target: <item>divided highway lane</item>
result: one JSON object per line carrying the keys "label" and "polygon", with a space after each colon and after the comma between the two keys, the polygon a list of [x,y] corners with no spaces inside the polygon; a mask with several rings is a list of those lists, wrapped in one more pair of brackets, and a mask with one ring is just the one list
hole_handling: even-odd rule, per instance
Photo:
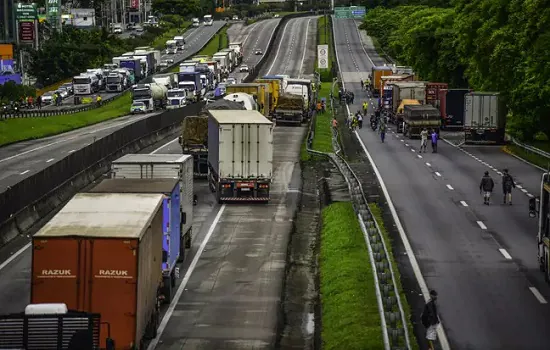
{"label": "divided highway lane", "polygon": [[290,19],[280,31],[280,39],[274,43],[272,57],[264,66],[261,75],[273,75],[277,74],[284,75],[288,75],[295,78],[307,76],[312,76],[316,51],[317,17],[302,17]]}
{"label": "divided highway lane", "polygon": [[[515,205],[511,207],[498,204],[487,207],[480,203],[479,182],[484,170],[491,169],[464,152],[443,142],[439,146],[439,154],[418,154],[418,140],[409,140],[392,133],[388,135],[386,143],[382,144],[377,134],[366,127],[358,132],[366,148],[373,159],[388,189],[412,246],[428,286],[440,292],[439,302],[444,326],[453,349],[545,349],[549,347],[546,331],[550,325],[550,312],[546,303],[550,294],[538,270],[535,245],[536,223],[527,217],[527,196],[520,191],[515,192]],[[338,56],[346,88],[355,92],[356,99],[351,111],[358,109],[366,96],[360,89],[360,82],[353,77],[369,72],[372,63],[366,56],[354,21],[337,19],[335,25]],[[497,162],[515,165],[514,160],[496,157]],[[501,188],[497,172],[493,171],[497,185],[497,192]],[[382,60],[375,55],[370,56],[376,65]],[[417,315],[421,312],[421,305],[417,305]],[[530,175],[534,171],[524,168]],[[495,201],[501,200],[499,195]]]}
{"label": "divided highway lane", "polygon": [[[261,58],[265,55],[271,38],[281,19],[269,19],[256,22],[248,26],[244,26],[241,24],[234,25],[228,29],[229,42],[235,42],[239,41],[243,42],[243,48],[244,52],[243,63],[252,68],[257,65]],[[237,66],[234,72],[230,74],[230,77],[234,77],[240,83],[249,73],[240,73]],[[262,50],[263,54],[261,55],[255,55],[256,48]],[[234,26],[241,26],[240,30],[235,30]]]}
{"label": "divided highway lane", "polygon": [[[198,28],[189,28],[183,35],[186,40],[185,49],[177,54],[170,54],[170,55],[163,53],[160,60],[172,59],[176,62],[181,60],[185,57],[197,52],[202,46],[212,38],[215,34],[226,22],[222,21],[215,21],[213,26],[202,26]],[[70,109],[75,107],[73,98],[70,96],[64,100],[61,106],[45,106],[43,110],[62,109]],[[104,100],[117,95],[117,93],[107,93],[103,91],[99,94]]]}

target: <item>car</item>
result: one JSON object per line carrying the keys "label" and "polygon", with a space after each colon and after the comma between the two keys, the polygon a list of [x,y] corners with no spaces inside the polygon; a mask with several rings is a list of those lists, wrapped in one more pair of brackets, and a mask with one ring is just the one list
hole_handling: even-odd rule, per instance
{"label": "car", "polygon": [[239,71],[242,72],[249,72],[249,68],[246,64],[242,64],[239,68]]}
{"label": "car", "polygon": [[46,105],[51,104],[53,100],[53,96],[54,92],[50,91],[47,92],[41,95],[41,99],[43,104]]}
{"label": "car", "polygon": [[60,88],[62,88],[66,89],[69,94],[73,94],[74,92],[74,88],[72,83],[65,83],[61,85]]}
{"label": "car", "polygon": [[166,50],[166,54],[177,54],[178,49],[176,48],[170,48]]}
{"label": "car", "polygon": [[254,54],[257,55],[262,55],[263,53],[264,52],[260,49],[255,49]]}
{"label": "car", "polygon": [[133,102],[130,109],[130,113],[132,114],[145,113],[146,111],[146,106],[144,102]]}
{"label": "car", "polygon": [[122,34],[123,32],[122,28],[118,27],[117,27],[113,29],[113,33],[116,34]]}
{"label": "car", "polygon": [[144,28],[141,26],[136,26],[135,25],[134,30],[139,33],[144,31]]}
{"label": "car", "polygon": [[63,100],[64,99],[65,99],[69,94],[67,90],[63,88],[58,88],[55,92],[59,94]]}
{"label": "car", "polygon": [[239,20],[238,16],[236,15],[235,14],[232,18],[232,20],[236,21]]}
{"label": "car", "polygon": [[170,59],[166,59],[166,60],[169,64],[173,64],[174,62],[174,60],[169,58]]}
{"label": "car", "polygon": [[274,14],[273,18],[274,16],[274,18],[278,18],[281,16],[278,14]]}
{"label": "car", "polygon": [[225,83],[226,83],[226,85],[236,84],[237,82],[235,78],[231,77],[227,78],[227,79]]}
{"label": "car", "polygon": [[162,60],[159,65],[161,67],[167,67],[169,66],[169,62],[166,60]]}

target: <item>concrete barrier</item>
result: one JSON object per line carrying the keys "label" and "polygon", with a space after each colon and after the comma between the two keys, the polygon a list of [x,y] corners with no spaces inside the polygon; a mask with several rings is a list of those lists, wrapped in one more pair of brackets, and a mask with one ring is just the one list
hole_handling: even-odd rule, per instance
{"label": "concrete barrier", "polygon": [[45,217],[73,196],[77,192],[109,170],[110,162],[126,153],[136,152],[159,141],[178,127],[186,116],[197,115],[204,104],[200,103],[191,105],[184,108],[171,110],[138,121],[124,127],[69,155],[56,163],[18,183],[0,194],[0,248],[19,235],[24,234],[40,220]]}

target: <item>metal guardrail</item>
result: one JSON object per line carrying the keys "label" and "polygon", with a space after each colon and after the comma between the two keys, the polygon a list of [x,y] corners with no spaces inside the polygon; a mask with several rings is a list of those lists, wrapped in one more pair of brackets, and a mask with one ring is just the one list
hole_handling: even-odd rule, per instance
{"label": "metal guardrail", "polygon": [[[344,158],[340,155],[341,151],[338,140],[338,132],[333,129],[332,145],[336,153],[325,153],[311,149],[314,137],[314,126],[317,121],[314,117],[309,127],[306,148],[308,152],[315,155],[327,157],[330,161],[334,163],[347,182],[353,205],[363,232],[368,250],[375,281],[376,293],[385,347],[386,350],[398,350],[403,346],[409,350],[411,347],[406,316],[403,307],[394,270],[392,266],[389,253],[381,229],[375,219],[360,181],[358,177]],[[331,98],[330,107],[334,116],[334,102]]]}
{"label": "metal guardrail", "polygon": [[546,158],[550,161],[550,153],[542,150],[533,146],[523,143],[512,137],[511,139],[513,144],[522,148],[530,152]]}

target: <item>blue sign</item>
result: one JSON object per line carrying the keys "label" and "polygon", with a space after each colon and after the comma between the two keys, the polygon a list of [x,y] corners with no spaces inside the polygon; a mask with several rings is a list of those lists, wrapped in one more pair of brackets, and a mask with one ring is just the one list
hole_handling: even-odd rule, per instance
{"label": "blue sign", "polygon": [[0,72],[14,72],[14,63],[13,59],[9,59],[5,60],[0,60]]}
{"label": "blue sign", "polygon": [[355,15],[365,15],[366,13],[366,11],[364,10],[356,10],[352,11],[352,14]]}
{"label": "blue sign", "polygon": [[10,74],[6,75],[0,75],[0,85],[4,85],[6,82],[11,81],[18,85],[22,84],[22,79],[21,74]]}

